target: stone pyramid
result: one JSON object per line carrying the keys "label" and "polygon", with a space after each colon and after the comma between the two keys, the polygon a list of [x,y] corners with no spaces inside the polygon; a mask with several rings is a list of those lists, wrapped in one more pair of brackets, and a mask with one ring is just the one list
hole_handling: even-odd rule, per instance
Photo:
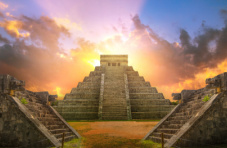
{"label": "stone pyramid", "polygon": [[161,143],[161,134],[163,133],[165,148],[176,147],[199,147],[203,146],[208,147],[215,147],[216,144],[222,144],[227,143],[227,83],[227,73],[223,73],[215,77],[206,80],[207,86],[204,88],[196,90],[184,90],[180,93],[173,94],[175,100],[181,100],[179,105],[178,105],[155,126],[144,138],[146,140],[151,140],[155,142]]}
{"label": "stone pyramid", "polygon": [[74,138],[80,138],[80,135],[59,115],[57,111],[50,106],[48,102],[56,96],[49,95],[49,92],[32,92],[24,89],[25,82],[18,80],[13,77],[9,75],[0,75],[0,147],[40,147],[60,147],[61,145],[63,132],[65,135],[64,141],[68,141]]}
{"label": "stone pyramid", "polygon": [[170,101],[167,99],[165,99],[162,93],[158,93],[156,87],[151,87],[150,83],[145,81],[143,77],[138,75],[140,74],[136,71],[134,71],[132,66],[128,66],[128,55],[100,55],[100,66],[95,67],[94,71],[90,72],[89,76],[84,78],[83,82],[79,82],[76,88],[73,88],[69,94],[66,94],[64,100],[58,102],[58,105],[54,107],[66,120],[88,120],[92,119],[109,120],[120,120],[143,119],[159,119],[163,117],[168,113],[169,113],[174,106],[170,105]]}

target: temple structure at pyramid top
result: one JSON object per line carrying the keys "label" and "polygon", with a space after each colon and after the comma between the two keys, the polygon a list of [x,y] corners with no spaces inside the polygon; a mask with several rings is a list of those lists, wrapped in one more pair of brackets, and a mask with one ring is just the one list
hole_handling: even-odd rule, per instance
{"label": "temple structure at pyramid top", "polygon": [[84,78],[83,82],[79,82],[76,88],[72,88],[71,92],[68,94],[66,94],[64,100],[58,102],[58,105],[54,108],[67,120],[88,120],[92,119],[109,120],[120,120],[143,119],[159,119],[163,117],[173,109],[174,105],[171,105],[169,100],[164,98],[163,94],[158,92],[155,87],[151,87],[150,83],[145,81],[143,76],[139,76],[138,72],[133,70],[133,66],[128,66],[128,55],[100,55],[100,66],[95,67],[94,71],[90,72],[90,74]]}
{"label": "temple structure at pyramid top", "polygon": [[128,66],[128,55],[101,55],[100,58],[100,65],[103,66]]}

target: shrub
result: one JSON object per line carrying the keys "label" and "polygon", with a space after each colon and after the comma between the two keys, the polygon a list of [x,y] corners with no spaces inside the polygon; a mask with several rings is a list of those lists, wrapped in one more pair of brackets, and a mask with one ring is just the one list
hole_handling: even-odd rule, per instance
{"label": "shrub", "polygon": [[22,98],[21,101],[22,104],[28,104],[27,100],[24,98]]}
{"label": "shrub", "polygon": [[178,102],[171,102],[171,105],[178,105],[180,103]]}
{"label": "shrub", "polygon": [[51,102],[51,106],[57,106],[58,105],[58,101],[53,101],[55,102]]}
{"label": "shrub", "polygon": [[210,98],[207,94],[203,99],[204,102],[207,102]]}

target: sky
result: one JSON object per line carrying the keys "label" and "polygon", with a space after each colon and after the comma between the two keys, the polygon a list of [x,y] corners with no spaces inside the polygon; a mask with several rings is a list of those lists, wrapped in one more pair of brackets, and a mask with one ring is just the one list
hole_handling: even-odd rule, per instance
{"label": "sky", "polygon": [[34,0],[0,0],[0,74],[10,74],[18,79],[26,81],[26,89],[34,91],[48,91],[52,94],[58,94],[60,99],[74,87],[93,71],[95,66],[99,66],[100,54],[129,54],[129,65],[131,66],[153,86],[157,87],[158,91],[164,93],[165,98],[171,99],[171,93],[181,92],[184,89],[198,89],[205,86],[205,79],[227,71],[227,1],[223,0],[158,0],[95,0],[50,0],[46,1]]}

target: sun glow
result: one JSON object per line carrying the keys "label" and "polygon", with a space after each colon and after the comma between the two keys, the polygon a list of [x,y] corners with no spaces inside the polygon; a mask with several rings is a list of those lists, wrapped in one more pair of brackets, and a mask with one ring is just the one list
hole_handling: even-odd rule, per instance
{"label": "sun glow", "polygon": [[100,61],[97,59],[89,59],[91,60],[87,60],[87,63],[91,64],[93,67],[100,66]]}
{"label": "sun glow", "polygon": [[64,94],[61,93],[61,88],[60,87],[56,87],[55,91],[54,89],[53,91],[57,93],[58,97],[58,99],[63,99],[64,95]]}

